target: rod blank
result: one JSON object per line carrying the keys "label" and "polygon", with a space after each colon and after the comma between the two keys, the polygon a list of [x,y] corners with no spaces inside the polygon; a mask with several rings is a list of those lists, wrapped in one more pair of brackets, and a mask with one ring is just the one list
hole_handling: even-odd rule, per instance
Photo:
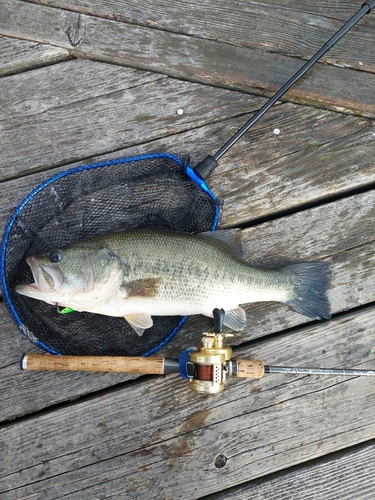
{"label": "rod blank", "polygon": [[311,368],[299,368],[276,366],[264,366],[265,373],[277,373],[300,374],[307,374],[330,375],[355,376],[375,376],[375,370],[367,370],[345,369],[333,369]]}

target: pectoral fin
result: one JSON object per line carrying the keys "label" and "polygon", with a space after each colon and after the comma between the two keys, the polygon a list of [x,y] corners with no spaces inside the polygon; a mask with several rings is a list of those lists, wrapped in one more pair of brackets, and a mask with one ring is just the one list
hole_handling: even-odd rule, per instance
{"label": "pectoral fin", "polygon": [[152,316],[146,313],[137,313],[135,314],[131,314],[124,316],[126,320],[139,336],[143,335],[145,329],[152,327],[153,323]]}
{"label": "pectoral fin", "polygon": [[146,279],[141,279],[125,283],[122,284],[122,288],[126,291],[127,297],[154,297],[158,295],[159,291],[160,282],[160,278],[144,278]]}
{"label": "pectoral fin", "polygon": [[224,325],[236,331],[243,330],[247,323],[246,318],[246,314],[244,310],[239,306],[234,309],[225,312],[224,321]]}

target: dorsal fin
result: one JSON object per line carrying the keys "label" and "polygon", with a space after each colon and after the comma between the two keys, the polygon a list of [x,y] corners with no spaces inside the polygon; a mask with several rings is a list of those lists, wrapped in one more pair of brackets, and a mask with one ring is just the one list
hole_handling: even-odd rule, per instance
{"label": "dorsal fin", "polygon": [[226,229],[199,233],[203,236],[208,237],[215,239],[223,244],[233,253],[239,258],[242,259],[244,258],[244,251],[242,243],[243,234],[240,228],[232,228],[230,229]]}

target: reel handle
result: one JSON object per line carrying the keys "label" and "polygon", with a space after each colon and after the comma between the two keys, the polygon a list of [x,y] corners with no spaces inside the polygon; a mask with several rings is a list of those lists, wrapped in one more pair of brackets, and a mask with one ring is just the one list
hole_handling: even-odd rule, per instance
{"label": "reel handle", "polygon": [[131,357],[109,356],[73,356],[67,355],[61,356],[45,354],[37,354],[32,353],[24,355],[21,359],[21,370],[47,370],[70,371],[85,371],[108,372],[119,372],[139,374],[152,374],[159,375],[172,372],[165,365],[165,358],[161,357]]}

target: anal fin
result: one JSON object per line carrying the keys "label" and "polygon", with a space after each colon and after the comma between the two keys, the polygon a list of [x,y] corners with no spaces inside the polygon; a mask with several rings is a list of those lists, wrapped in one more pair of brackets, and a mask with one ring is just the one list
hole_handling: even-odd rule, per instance
{"label": "anal fin", "polygon": [[145,329],[149,328],[153,326],[153,321],[151,315],[146,313],[135,313],[124,316],[125,319],[133,329],[134,329],[138,336],[142,336],[145,330]]}
{"label": "anal fin", "polygon": [[247,323],[245,311],[239,306],[235,307],[237,308],[231,310],[225,311],[224,321],[224,325],[236,331],[243,330]]}

